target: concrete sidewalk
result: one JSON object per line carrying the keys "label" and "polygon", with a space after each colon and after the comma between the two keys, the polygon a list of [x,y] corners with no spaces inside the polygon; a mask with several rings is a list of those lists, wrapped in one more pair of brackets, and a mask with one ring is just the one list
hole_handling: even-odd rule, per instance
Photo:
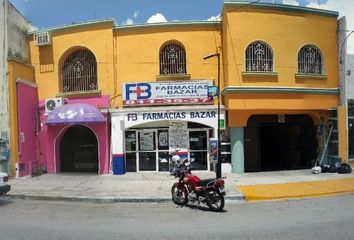
{"label": "concrete sidewalk", "polygon": [[[167,173],[155,173],[128,173],[124,175],[99,175],[78,173],[54,174],[45,174],[35,177],[14,178],[9,181],[12,187],[9,196],[16,198],[54,200],[86,201],[103,202],[156,202],[171,201],[171,186],[177,180]],[[226,194],[226,201],[263,200],[311,197],[339,194],[354,193],[354,173],[348,174],[327,173],[317,174],[312,174],[310,169],[306,170],[236,174],[228,173],[223,175],[225,178]],[[194,172],[201,178],[210,178],[215,177],[215,173],[209,172]]]}
{"label": "concrete sidewalk", "polygon": [[[171,201],[171,188],[173,183],[177,181],[174,177],[167,173],[129,173],[122,175],[98,175],[78,173],[62,174],[45,174],[35,177],[27,177],[14,179],[10,179],[9,183],[11,184],[12,188],[8,196],[16,198],[32,199],[53,200],[87,201],[102,202],[156,202]],[[225,179],[225,185],[227,194],[226,201],[244,200],[244,196],[234,185],[229,179]],[[196,173],[202,178],[212,178],[216,175],[213,173]]]}
{"label": "concrete sidewalk", "polygon": [[263,200],[287,199],[296,198],[302,198],[326,196],[342,194],[347,194],[354,193],[354,173],[348,174],[329,173],[313,174],[312,175],[311,170],[301,170],[297,171],[285,171],[277,172],[255,173],[246,173],[235,182],[237,187],[244,195],[246,201]]}

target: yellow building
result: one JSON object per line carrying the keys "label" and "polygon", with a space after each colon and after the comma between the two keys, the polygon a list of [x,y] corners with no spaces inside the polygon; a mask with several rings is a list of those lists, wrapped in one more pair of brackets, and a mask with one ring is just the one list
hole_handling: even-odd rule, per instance
{"label": "yellow building", "polygon": [[[310,168],[317,155],[316,127],[321,116],[339,123],[344,113],[339,106],[337,40],[337,13],[293,6],[225,1],[221,21],[179,22],[126,26],[116,26],[113,19],[93,21],[39,30],[29,34],[31,63],[34,67],[41,111],[40,148],[43,156],[41,164],[50,172],[55,173],[66,171],[85,171],[120,174],[131,171],[169,171],[169,150],[180,147],[180,153],[194,159],[197,170],[214,170],[212,146],[220,138],[223,152],[231,152],[231,158],[223,154],[223,172],[239,172]],[[333,154],[344,159],[344,150],[336,145],[345,146],[345,135],[341,124],[334,124],[338,138],[331,147]],[[218,80],[221,80],[222,102],[218,102],[217,91]],[[82,104],[90,110],[81,111]],[[326,156],[326,161],[330,161],[331,156]],[[80,119],[73,119],[83,113]],[[92,118],[83,119],[84,115]]]}
{"label": "yellow building", "polygon": [[[223,16],[223,39],[224,83],[223,96],[228,110],[228,123],[231,138],[233,171],[238,172],[310,168],[317,156],[316,126],[319,121],[320,115],[335,122],[333,135],[339,135],[339,145],[345,146],[345,127],[337,123],[337,114],[339,122],[344,122],[343,110],[339,107],[339,85],[337,39],[337,12],[326,11],[300,7],[263,3],[249,4],[244,2],[228,1],[224,3]],[[337,141],[333,139],[328,147],[334,156],[344,157],[345,149],[338,150]],[[337,161],[330,158],[330,154],[326,161]]]}
{"label": "yellow building", "polygon": [[[113,170],[118,173],[126,171],[169,171],[169,151],[176,148],[180,149],[180,154],[193,158],[197,170],[213,170],[210,160],[210,139],[216,138],[218,117],[217,108],[213,100],[208,97],[208,88],[217,84],[217,61],[208,61],[202,60],[206,55],[220,51],[221,37],[220,22],[185,22],[181,23],[173,23],[118,27],[113,30],[116,41],[116,73],[118,85],[115,99],[110,110],[112,118],[112,142]],[[224,119],[224,108],[219,115]],[[125,166],[122,171],[121,166]]]}

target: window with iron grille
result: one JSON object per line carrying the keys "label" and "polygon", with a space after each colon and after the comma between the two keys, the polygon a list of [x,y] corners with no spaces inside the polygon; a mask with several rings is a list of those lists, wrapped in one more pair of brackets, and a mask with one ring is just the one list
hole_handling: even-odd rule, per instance
{"label": "window with iron grille", "polygon": [[298,56],[298,71],[299,73],[308,74],[322,74],[322,54],[320,50],[316,46],[312,45],[304,45],[300,50]]}
{"label": "window with iron grille", "polygon": [[86,49],[81,49],[75,51],[68,56],[63,63],[62,68],[61,74],[62,84],[62,89],[64,93],[77,92],[97,90],[98,89],[97,82],[97,64],[96,59],[92,52]]}
{"label": "window with iron grille", "polygon": [[160,74],[163,75],[186,74],[186,53],[184,47],[177,43],[167,43],[160,51]]}
{"label": "window with iron grille", "polygon": [[271,49],[266,43],[259,41],[255,41],[248,46],[245,53],[246,57],[246,71],[265,72],[272,72],[273,70],[273,54]]}

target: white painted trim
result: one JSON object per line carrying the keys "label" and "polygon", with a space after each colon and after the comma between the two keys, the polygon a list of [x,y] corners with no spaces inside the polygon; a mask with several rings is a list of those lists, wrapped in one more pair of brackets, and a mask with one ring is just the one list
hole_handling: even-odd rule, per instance
{"label": "white painted trim", "polygon": [[20,83],[36,88],[38,88],[38,85],[35,83],[24,79],[18,78],[16,79],[16,83]]}
{"label": "white painted trim", "polygon": [[[187,111],[199,109],[197,110],[217,110],[217,105],[197,105],[199,106],[192,105],[184,106],[186,105],[183,106],[175,106],[147,107],[136,107],[119,109],[115,108],[113,109],[109,109],[109,113],[110,112],[112,116],[118,116],[125,113],[130,112],[137,112],[166,111],[176,111],[185,110]],[[226,110],[225,106],[221,105],[220,108],[222,110]]]}

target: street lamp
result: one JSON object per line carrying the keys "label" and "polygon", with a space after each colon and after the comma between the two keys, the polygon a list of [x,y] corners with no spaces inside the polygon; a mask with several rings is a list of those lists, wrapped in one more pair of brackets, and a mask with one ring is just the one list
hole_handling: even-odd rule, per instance
{"label": "street lamp", "polygon": [[218,114],[217,121],[217,132],[218,144],[217,159],[216,172],[216,176],[217,178],[221,178],[221,148],[220,129],[220,104],[221,100],[220,87],[220,53],[213,53],[215,54],[210,54],[204,57],[203,56],[203,60],[206,60],[213,57],[217,57],[218,61],[218,99],[217,116]]}
{"label": "street lamp", "polygon": [[[347,40],[351,35],[352,33],[353,35],[354,31],[351,31],[344,39],[341,45],[339,52],[340,64],[342,64],[342,50],[344,46],[344,44],[345,44]],[[346,54],[345,52],[344,54]]]}

